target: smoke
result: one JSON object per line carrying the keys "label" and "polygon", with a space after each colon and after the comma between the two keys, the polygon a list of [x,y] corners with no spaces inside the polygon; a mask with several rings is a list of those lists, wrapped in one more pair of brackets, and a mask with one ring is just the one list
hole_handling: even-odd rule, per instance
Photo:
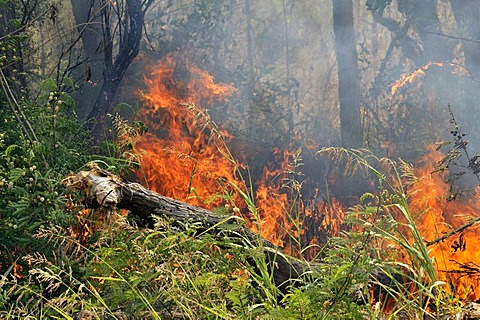
{"label": "smoke", "polygon": [[[325,165],[314,158],[314,152],[324,146],[341,145],[337,66],[337,57],[349,45],[335,47],[332,8],[331,2],[282,0],[284,1],[226,1],[157,3],[147,17],[147,32],[150,36],[143,52],[157,60],[169,54],[179,61],[184,61],[210,72],[217,81],[230,84],[239,90],[237,95],[227,103],[215,103],[207,106],[214,121],[233,135],[231,149],[256,172],[260,172],[268,161],[274,148],[293,149],[303,147],[306,165],[303,170],[312,174],[315,179],[324,180],[325,172],[318,174],[318,168]],[[452,7],[449,2],[431,0],[425,1],[403,0],[393,1],[380,11],[370,10],[364,2],[354,0],[353,6],[355,37],[360,77],[361,118],[363,129],[363,144],[380,156],[400,157],[413,162],[426,151],[424,145],[451,138],[449,104],[469,140],[468,151],[474,155],[480,148],[480,132],[476,128],[477,119],[478,83],[469,72],[477,67],[465,47],[466,42],[458,38],[471,38],[474,23],[465,8]],[[404,74],[410,74],[430,63],[436,64],[411,81],[407,82],[392,95],[391,86]],[[463,72],[455,72],[451,65],[466,66]]]}
{"label": "smoke", "polygon": [[[338,58],[352,47],[347,38],[335,45],[335,36],[341,29],[335,29],[331,1],[217,1],[158,3],[147,19],[147,32],[150,36],[141,60],[137,62],[135,92],[140,91],[138,83],[149,84],[141,91],[143,120],[153,129],[140,145],[151,158],[143,168],[148,184],[162,193],[200,205],[207,205],[241,215],[251,222],[259,216],[259,224],[249,225],[263,236],[284,246],[292,244],[295,237],[301,238],[300,247],[319,244],[334,233],[341,231],[345,207],[358,202],[357,195],[376,186],[364,176],[346,183],[333,163],[316,157],[321,147],[340,146],[344,129],[354,125],[340,119],[341,98],[359,94],[363,145],[379,157],[400,158],[423,167],[419,175],[421,192],[414,192],[408,196],[423,228],[434,233],[431,240],[443,232],[433,228],[445,221],[457,227],[465,220],[457,220],[457,212],[476,212],[448,202],[444,195],[452,192],[441,176],[431,176],[435,163],[442,158],[432,144],[442,140],[453,141],[449,148],[474,155],[480,148],[480,133],[476,130],[478,83],[472,76],[473,62],[463,47],[464,41],[449,36],[458,32],[455,13],[448,2],[403,0],[393,1],[380,11],[369,11],[364,1],[353,1],[355,47],[358,59],[348,66],[359,70],[358,90],[344,90],[344,97],[339,97],[340,85]],[[210,99],[206,96],[197,97],[203,87],[190,84],[200,79],[208,91],[218,86],[231,88],[228,99]],[[239,172],[247,176],[246,188],[258,210],[245,205],[233,184],[240,185]],[[458,124],[469,141],[465,151],[458,143],[451,127]],[[205,116],[216,123],[215,131],[206,128],[196,115]],[[193,102],[194,115],[179,107],[180,103]],[[220,155],[232,153],[233,159],[219,158],[215,143],[221,144]],[[460,187],[477,185],[478,180],[457,182]],[[452,106],[456,122],[452,124],[448,104]],[[442,243],[441,254],[448,253],[449,244]],[[468,162],[457,161],[459,169],[468,167]],[[224,132],[228,139],[219,138],[218,132]],[[215,192],[220,184],[223,194]],[[467,23],[464,28],[474,28]]]}

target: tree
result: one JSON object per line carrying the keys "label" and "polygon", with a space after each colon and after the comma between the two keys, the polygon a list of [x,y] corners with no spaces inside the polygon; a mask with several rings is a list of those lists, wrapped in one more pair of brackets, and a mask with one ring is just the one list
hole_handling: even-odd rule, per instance
{"label": "tree", "polygon": [[11,83],[14,90],[19,94],[22,88],[26,88],[27,84],[26,80],[24,76],[23,46],[25,42],[24,32],[29,24],[36,19],[36,11],[42,2],[41,0],[32,0],[22,1],[21,5],[16,1],[2,1],[0,8],[0,40],[2,53],[6,61],[2,60],[2,71],[5,76]]}
{"label": "tree", "polygon": [[[437,34],[440,29],[440,22],[437,11],[437,0],[425,0],[421,1],[409,0],[398,0],[398,10],[405,16],[406,20],[405,26],[413,28],[412,29],[417,33],[421,43],[417,45],[418,50],[418,54],[414,61],[418,66],[423,65],[431,61],[437,62],[448,61],[452,58],[452,51],[448,45],[448,41]],[[408,28],[403,28],[407,31],[408,31]]]}
{"label": "tree", "polygon": [[389,49],[384,59],[385,61],[389,60],[394,48],[400,49],[404,57],[411,61],[418,67],[422,66],[431,61],[436,62],[450,61],[453,56],[453,47],[447,39],[441,36],[441,23],[437,11],[437,0],[431,0],[420,1],[410,0],[398,0],[398,11],[405,17],[399,21],[383,16],[385,8],[391,3],[391,0],[368,0],[366,4],[376,21],[388,29],[392,34],[392,41]]}
{"label": "tree", "polygon": [[[80,27],[93,21],[101,21],[101,41],[93,52],[91,42],[84,49],[84,53],[91,55],[96,55],[97,50],[103,54],[103,65],[102,84],[88,118],[94,120],[91,124],[90,128],[95,137],[99,137],[103,130],[105,117],[111,110],[112,102],[126,71],[139,52],[143,31],[145,14],[154,0],[128,0],[112,2],[106,0],[90,1],[90,5],[80,4],[76,1],[72,0],[72,5],[76,13],[75,16]],[[91,37],[94,45],[98,40],[97,36],[92,34],[85,26],[81,35],[84,39],[84,47]],[[86,9],[87,14],[81,12]],[[99,30],[95,26],[92,30]]]}
{"label": "tree", "polygon": [[[480,48],[478,22],[480,18],[480,10],[478,5],[478,1],[470,0],[457,0],[450,1],[457,27],[457,36],[460,38],[463,51],[465,68],[468,70],[470,77],[466,77],[459,82],[459,87],[456,92],[462,92],[460,102],[455,107],[461,106],[465,111],[459,114],[459,118],[465,127],[470,128],[476,128],[480,117],[478,110],[478,102],[480,97],[478,80],[480,79]],[[480,133],[476,130],[470,129],[469,136],[471,143],[468,148],[479,149],[477,142],[480,138]]]}
{"label": "tree", "polygon": [[82,98],[77,100],[76,110],[80,118],[84,118],[89,114],[98,95],[103,76],[102,49],[101,51],[102,41],[102,24],[100,12],[100,1],[71,0],[72,10],[82,46],[83,65],[80,69],[80,77],[84,84],[78,92]]}
{"label": "tree", "polygon": [[460,36],[464,53],[466,67],[474,78],[480,79],[480,44],[478,41],[478,22],[480,18],[480,10],[478,6],[478,2],[474,0],[453,0],[455,1],[450,1],[457,25],[457,32]]}
{"label": "tree", "polygon": [[356,48],[355,33],[353,22],[353,9],[352,0],[335,0],[333,3],[333,19],[335,39],[335,47],[337,59],[339,88],[340,116],[342,145],[346,147],[360,147],[362,143],[362,129],[360,115],[360,81],[358,67],[358,60]]}

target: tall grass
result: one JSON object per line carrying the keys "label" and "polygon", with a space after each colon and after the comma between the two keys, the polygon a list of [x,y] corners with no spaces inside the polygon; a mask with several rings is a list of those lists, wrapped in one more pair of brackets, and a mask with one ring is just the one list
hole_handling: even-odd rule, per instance
{"label": "tall grass", "polygon": [[[325,148],[319,153],[345,165],[344,174],[353,175],[363,169],[374,177],[377,190],[363,195],[357,204],[350,209],[346,223],[350,228],[330,239],[319,251],[315,261],[305,262],[306,272],[293,286],[280,289],[275,283],[273,275],[276,261],[283,254],[279,248],[267,245],[259,234],[252,238],[233,228],[214,235],[195,221],[172,222],[158,217],[154,229],[140,229],[129,224],[120,215],[102,228],[97,228],[90,242],[79,241],[68,229],[52,226],[42,228],[35,237],[50,240],[56,249],[52,260],[36,253],[24,258],[30,268],[26,278],[15,277],[13,266],[0,278],[0,319],[78,318],[83,315],[98,319],[127,317],[151,319],[350,319],[421,319],[425,317],[440,317],[452,311],[451,302],[455,300],[450,297],[437,277],[435,268],[409,207],[406,187],[414,178],[412,169],[407,163],[378,158],[366,150],[351,150],[340,148]],[[283,186],[289,195],[290,203],[284,210],[294,229],[290,231],[291,245],[301,254],[310,248],[303,246],[302,232],[305,207],[301,197],[301,151],[292,158],[291,170],[285,173]],[[243,174],[220,132],[208,116],[192,105],[187,105],[209,128],[220,151],[236,168],[240,183],[229,185],[245,203],[257,231],[262,227],[250,176]],[[232,190],[224,190],[227,203],[232,203]],[[223,208],[230,213],[234,210]]]}
{"label": "tall grass", "polygon": [[378,189],[375,195],[367,193],[360,199],[360,203],[352,208],[349,221],[371,235],[371,245],[369,249],[373,260],[377,267],[375,273],[380,276],[374,277],[373,284],[383,291],[384,295],[383,300],[376,301],[375,310],[376,314],[387,314],[387,319],[405,318],[420,319],[426,316],[436,317],[452,311],[453,307],[444,302],[453,300],[446,290],[444,282],[438,280],[433,259],[429,256],[429,252],[414,218],[414,214],[410,211],[406,187],[417,180],[412,167],[401,160],[397,163],[390,159],[376,157],[369,150],[351,150],[340,148],[326,148],[319,152],[345,164],[345,173],[351,175],[360,170],[365,170],[371,173],[377,179],[376,184]]}

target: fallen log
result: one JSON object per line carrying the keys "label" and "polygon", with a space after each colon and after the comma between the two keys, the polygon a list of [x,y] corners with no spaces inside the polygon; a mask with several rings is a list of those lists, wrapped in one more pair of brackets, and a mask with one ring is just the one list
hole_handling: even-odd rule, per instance
{"label": "fallen log", "polygon": [[[161,195],[150,190],[137,183],[125,181],[99,168],[97,164],[92,162],[88,164],[90,170],[70,175],[64,180],[64,184],[69,188],[84,192],[86,196],[84,201],[87,208],[101,208],[108,211],[116,209],[125,209],[143,226],[153,227],[155,221],[154,216],[170,218],[173,223],[188,221],[202,224],[197,233],[207,232],[211,234],[227,237],[231,245],[246,246],[250,245],[250,249],[262,247],[265,258],[265,262],[272,274],[274,283],[284,294],[289,286],[296,286],[303,283],[300,279],[305,275],[315,273],[322,267],[320,263],[308,263],[284,254],[273,244],[247,228],[240,217],[232,216],[222,216],[205,209],[198,207]],[[380,270],[376,270],[370,275],[372,288],[375,296],[381,296],[382,290],[380,284],[392,287],[400,282],[401,274],[395,274],[395,280]],[[353,294],[360,303],[366,303],[360,290]],[[254,268],[256,268],[255,261],[249,261]]]}
{"label": "fallen log", "polygon": [[125,209],[129,211],[129,215],[134,216],[142,225],[152,227],[154,223],[154,216],[171,218],[175,222],[189,221],[202,224],[200,232],[207,230],[212,234],[221,234],[231,240],[233,244],[244,246],[248,243],[254,244],[258,247],[263,246],[266,264],[272,272],[274,284],[283,292],[291,285],[298,283],[298,281],[310,268],[308,264],[285,255],[279,251],[277,246],[255,234],[246,227],[241,218],[234,216],[222,216],[205,209],[198,207],[161,195],[150,190],[137,183],[124,181],[113,175],[100,169],[95,163],[90,163],[90,171],[81,171],[77,174],[72,174],[65,179],[64,184],[68,187],[86,193],[85,205],[90,208],[102,208],[108,211],[116,209]]}

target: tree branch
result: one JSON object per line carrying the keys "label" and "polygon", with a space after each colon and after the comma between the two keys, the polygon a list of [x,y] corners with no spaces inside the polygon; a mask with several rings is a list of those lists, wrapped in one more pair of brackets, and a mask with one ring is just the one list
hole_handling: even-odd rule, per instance
{"label": "tree branch", "polygon": [[480,221],[480,217],[476,217],[478,218],[473,219],[467,223],[460,227],[434,240],[430,241],[425,244],[427,247],[438,243],[445,240],[450,237],[454,235],[463,231],[469,227]]}

